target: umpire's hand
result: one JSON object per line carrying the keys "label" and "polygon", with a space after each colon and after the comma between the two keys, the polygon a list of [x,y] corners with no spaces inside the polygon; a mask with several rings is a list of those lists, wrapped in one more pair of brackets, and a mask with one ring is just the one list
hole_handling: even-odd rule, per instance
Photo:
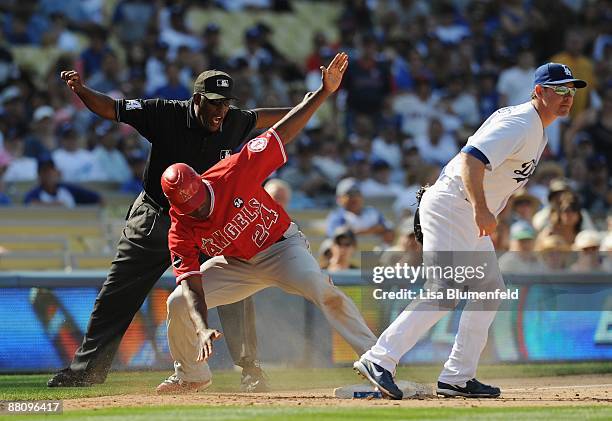
{"label": "umpire's hand", "polygon": [[75,70],[71,70],[67,71],[61,71],[60,76],[62,80],[63,79],[73,92],[78,93],[83,86],[80,74]]}

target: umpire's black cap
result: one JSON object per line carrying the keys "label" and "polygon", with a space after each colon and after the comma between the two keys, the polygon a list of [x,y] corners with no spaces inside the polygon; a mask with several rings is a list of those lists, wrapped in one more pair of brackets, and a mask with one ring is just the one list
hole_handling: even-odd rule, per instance
{"label": "umpire's black cap", "polygon": [[199,93],[209,100],[222,99],[236,99],[236,97],[232,95],[233,80],[227,73],[216,70],[208,70],[201,73],[197,78],[194,84],[194,93]]}

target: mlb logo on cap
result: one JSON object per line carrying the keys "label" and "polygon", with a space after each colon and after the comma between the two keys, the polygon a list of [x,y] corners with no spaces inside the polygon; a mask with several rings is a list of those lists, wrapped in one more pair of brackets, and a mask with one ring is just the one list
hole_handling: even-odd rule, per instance
{"label": "mlb logo on cap", "polygon": [[535,74],[534,85],[561,85],[567,83],[573,82],[575,88],[583,88],[587,86],[587,83],[583,80],[574,78],[570,68],[564,64],[556,63],[548,63],[536,68]]}
{"label": "mlb logo on cap", "polygon": [[236,99],[232,91],[233,85],[233,81],[229,74],[216,70],[209,70],[203,72],[199,75],[194,83],[194,93],[199,93],[209,100],[224,99]]}

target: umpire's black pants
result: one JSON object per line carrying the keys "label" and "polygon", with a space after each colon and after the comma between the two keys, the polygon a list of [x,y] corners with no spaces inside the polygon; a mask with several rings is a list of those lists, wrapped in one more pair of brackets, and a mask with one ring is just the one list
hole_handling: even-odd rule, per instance
{"label": "umpire's black pants", "polygon": [[[88,379],[96,383],[104,382],[123,336],[153,286],[170,265],[170,256],[167,239],[170,223],[170,217],[141,192],[128,212],[127,221],[117,247],[117,253],[104,284],[96,299],[94,306],[82,344],[76,352],[70,367],[73,371],[82,373]],[[254,307],[252,298],[218,308],[225,339],[235,364],[244,366],[255,359],[257,350]]]}

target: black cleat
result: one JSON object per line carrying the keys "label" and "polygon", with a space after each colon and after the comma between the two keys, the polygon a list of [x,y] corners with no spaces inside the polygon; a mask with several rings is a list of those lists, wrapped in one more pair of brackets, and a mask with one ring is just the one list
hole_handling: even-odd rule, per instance
{"label": "black cleat", "polygon": [[47,387],[88,387],[92,386],[94,382],[85,378],[83,374],[75,372],[69,368],[65,368],[54,374],[54,376],[49,379],[47,383]]}
{"label": "black cleat", "polygon": [[401,400],[403,397],[403,393],[394,382],[392,374],[387,370],[372,362],[364,358],[362,358],[353,364],[353,368],[363,377],[365,378],[382,393],[384,397],[394,400]]}
{"label": "black cleat", "polygon": [[500,396],[501,392],[500,388],[484,384],[474,378],[466,382],[465,387],[454,385],[452,385],[438,381],[437,388],[437,394],[447,397],[453,397],[458,396],[472,398],[496,398]]}
{"label": "black cleat", "polygon": [[243,367],[241,379],[240,390],[243,392],[255,393],[268,392],[270,389],[268,383],[268,378],[258,363],[255,362],[244,367]]}

